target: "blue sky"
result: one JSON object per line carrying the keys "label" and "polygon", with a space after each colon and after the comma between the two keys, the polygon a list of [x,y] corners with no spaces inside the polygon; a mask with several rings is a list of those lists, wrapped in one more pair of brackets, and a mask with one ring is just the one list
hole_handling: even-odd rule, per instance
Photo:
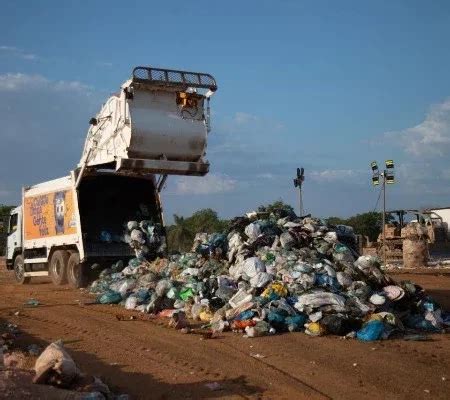
{"label": "blue sky", "polygon": [[17,203],[22,186],[64,175],[75,165],[80,157],[89,119],[129,75],[134,65],[149,65],[212,73],[220,87],[213,100],[213,127],[208,146],[211,174],[204,178],[170,178],[164,196],[165,214],[188,214],[201,207],[212,207],[225,217],[236,215],[269,201],[281,198],[294,205],[297,200],[292,181],[296,166],[306,167],[305,209],[319,216],[337,215],[344,216],[373,209],[378,193],[370,184],[369,161],[394,158],[397,165],[398,184],[389,187],[389,207],[450,206],[450,53],[447,46],[450,33],[450,3],[446,1],[341,1],[259,1],[195,2],[109,1],[67,2],[42,0],[38,2],[3,1],[0,19],[0,134],[3,155],[0,159],[0,203]]}

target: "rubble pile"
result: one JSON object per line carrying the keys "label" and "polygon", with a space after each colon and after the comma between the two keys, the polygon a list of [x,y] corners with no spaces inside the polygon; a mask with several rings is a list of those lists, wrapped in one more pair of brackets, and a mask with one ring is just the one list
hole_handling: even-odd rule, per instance
{"label": "rubble pile", "polygon": [[[197,234],[191,252],[150,261],[137,257],[130,260],[126,267],[120,261],[102,272],[90,288],[91,292],[97,294],[99,303],[121,303],[126,309],[172,316],[170,325],[180,329],[187,329],[188,323],[187,317],[204,323],[211,332],[221,332],[229,329],[243,332],[250,337],[262,336],[287,331],[301,331],[314,336],[329,334],[352,337],[365,341],[389,338],[419,330],[438,333],[449,324],[449,317],[420,287],[409,282],[396,283],[381,270],[377,259],[369,256],[358,256],[354,250],[339,241],[337,232],[314,217],[299,218],[283,209],[270,214],[253,212],[233,220],[226,234]],[[127,225],[136,227],[139,223],[132,221]]]}

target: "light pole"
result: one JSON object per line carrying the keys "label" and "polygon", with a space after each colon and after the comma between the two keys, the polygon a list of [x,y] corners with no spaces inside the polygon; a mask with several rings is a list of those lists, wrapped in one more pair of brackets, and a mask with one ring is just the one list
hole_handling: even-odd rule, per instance
{"label": "light pole", "polygon": [[304,215],[303,203],[302,196],[302,185],[304,181],[305,177],[304,176],[304,169],[303,167],[301,168],[297,168],[297,177],[293,179],[294,183],[294,187],[298,187],[299,197],[299,215],[300,217]]}
{"label": "light pole", "polygon": [[380,173],[376,160],[371,163],[372,175],[372,183],[374,186],[379,185],[380,181],[380,176],[382,179],[383,202],[382,225],[382,234],[383,256],[383,261],[384,267],[386,264],[386,184],[395,184],[394,175],[394,160],[385,160],[385,169]]}

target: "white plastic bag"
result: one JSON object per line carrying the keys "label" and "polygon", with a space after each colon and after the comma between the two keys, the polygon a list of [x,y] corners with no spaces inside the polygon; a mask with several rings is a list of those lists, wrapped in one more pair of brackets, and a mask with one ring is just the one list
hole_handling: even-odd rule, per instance
{"label": "white plastic bag", "polygon": [[251,257],[247,259],[246,259],[242,265],[242,277],[247,280],[249,280],[255,276],[258,272],[265,272],[265,265],[261,260],[259,257]]}
{"label": "white plastic bag", "polygon": [[271,282],[273,278],[273,276],[266,272],[258,272],[257,274],[253,276],[250,280],[250,284],[252,287],[259,288],[265,287],[267,283]]}
{"label": "white plastic bag", "polygon": [[245,234],[249,237],[249,239],[253,241],[254,240],[258,238],[261,234],[261,226],[257,221],[246,226],[245,230]]}

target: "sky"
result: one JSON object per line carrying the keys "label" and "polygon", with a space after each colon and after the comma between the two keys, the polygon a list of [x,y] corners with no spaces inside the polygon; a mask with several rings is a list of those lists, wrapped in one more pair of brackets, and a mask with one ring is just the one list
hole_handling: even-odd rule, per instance
{"label": "sky", "polygon": [[343,217],[380,208],[378,188],[371,185],[370,161],[377,160],[381,167],[386,159],[394,159],[396,167],[396,184],[387,187],[387,208],[450,207],[450,53],[447,48],[450,35],[450,3],[446,1],[253,1],[210,2],[97,1],[81,2],[1,0],[0,24],[0,204],[19,204],[22,187],[68,174],[79,161],[90,118],[98,112],[102,103],[129,77],[134,66],[143,65],[211,73],[220,87],[212,99],[212,130],[208,141],[207,158],[212,166],[206,177],[169,177],[163,196],[164,212],[169,223],[173,214],[188,215],[201,208],[212,208],[225,218],[243,213],[279,198],[297,207],[297,193],[293,185],[296,167],[305,167],[304,204],[306,212],[321,217],[334,215]]}

